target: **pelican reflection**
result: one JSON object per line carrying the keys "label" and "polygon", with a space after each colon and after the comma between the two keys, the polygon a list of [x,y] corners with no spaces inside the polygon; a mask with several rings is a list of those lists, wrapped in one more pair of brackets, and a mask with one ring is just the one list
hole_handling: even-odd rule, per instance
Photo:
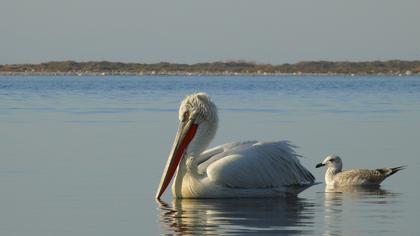
{"label": "pelican reflection", "polygon": [[285,235],[301,235],[306,233],[311,234],[307,226],[314,224],[314,211],[307,208],[313,208],[314,204],[298,198],[281,199],[275,198],[264,198],[261,199],[174,199],[171,205],[165,202],[159,201],[159,219],[166,233],[173,234],[191,235],[202,234],[223,235],[253,233],[260,233],[276,235],[280,234]]}

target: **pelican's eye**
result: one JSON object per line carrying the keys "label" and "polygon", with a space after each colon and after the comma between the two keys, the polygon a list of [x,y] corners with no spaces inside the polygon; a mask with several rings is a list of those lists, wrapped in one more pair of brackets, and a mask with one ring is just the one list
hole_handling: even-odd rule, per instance
{"label": "pelican's eye", "polygon": [[184,122],[188,120],[190,116],[190,115],[189,111],[185,111],[183,115],[182,122]]}
{"label": "pelican's eye", "polygon": [[330,162],[334,162],[335,160],[334,159],[330,159]]}

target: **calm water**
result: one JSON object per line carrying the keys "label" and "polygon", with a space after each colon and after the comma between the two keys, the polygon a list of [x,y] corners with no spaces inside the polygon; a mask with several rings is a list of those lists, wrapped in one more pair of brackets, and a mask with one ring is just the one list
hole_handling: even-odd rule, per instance
{"label": "calm water", "polygon": [[[420,216],[420,195],[418,170],[420,166],[420,77],[209,77],[14,77],[0,76],[0,235],[124,235],[199,234],[224,235],[232,234],[339,235],[419,235],[418,223]],[[161,202],[155,202],[154,195],[177,128],[177,111],[180,101],[185,95],[195,91],[204,91],[210,94],[220,110],[219,131],[212,145],[241,140],[290,140],[299,147],[298,152],[303,155],[302,162],[322,182],[324,171],[313,167],[328,154],[335,153],[343,158],[344,168],[364,167],[368,168],[389,167],[405,164],[409,167],[385,181],[380,189],[355,189],[338,193],[326,192],[324,184],[311,187],[294,199],[202,200],[173,200],[167,192]]]}

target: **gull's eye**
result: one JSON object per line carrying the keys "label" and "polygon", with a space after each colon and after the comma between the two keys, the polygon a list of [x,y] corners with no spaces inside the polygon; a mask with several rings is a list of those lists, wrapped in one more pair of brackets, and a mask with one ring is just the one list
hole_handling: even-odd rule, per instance
{"label": "gull's eye", "polygon": [[190,116],[190,115],[189,111],[185,111],[183,115],[182,121],[184,122],[188,120]]}
{"label": "gull's eye", "polygon": [[334,162],[334,159],[330,159],[330,162]]}

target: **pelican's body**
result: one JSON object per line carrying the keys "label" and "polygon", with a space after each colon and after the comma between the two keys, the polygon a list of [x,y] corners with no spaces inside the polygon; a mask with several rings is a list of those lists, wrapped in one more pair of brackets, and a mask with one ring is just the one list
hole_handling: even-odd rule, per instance
{"label": "pelican's body", "polygon": [[328,155],[323,162],[316,165],[317,168],[323,166],[327,166],[325,177],[325,181],[328,186],[334,187],[355,186],[379,186],[381,182],[387,178],[405,167],[403,166],[392,168],[385,168],[372,170],[368,169],[362,169],[342,170],[342,161],[340,157],[336,155]]}
{"label": "pelican's body", "polygon": [[224,144],[205,151],[199,157],[190,159],[186,161],[185,165],[181,162],[172,187],[173,196],[179,198],[218,198],[241,197],[267,197],[295,195],[311,185],[314,177],[308,171],[302,168],[291,146],[288,142],[279,142],[263,143],[254,141]]}
{"label": "pelican's body", "polygon": [[170,155],[156,196],[160,198],[175,173],[176,175],[172,187],[173,196],[177,198],[225,198],[248,197],[271,197],[295,195],[302,191],[314,183],[314,176],[304,167],[300,163],[292,145],[288,141],[272,142],[259,142],[255,141],[228,143],[204,151],[216,133],[218,119],[216,107],[205,93],[196,93],[185,98],[180,107],[179,118],[181,123]]}

